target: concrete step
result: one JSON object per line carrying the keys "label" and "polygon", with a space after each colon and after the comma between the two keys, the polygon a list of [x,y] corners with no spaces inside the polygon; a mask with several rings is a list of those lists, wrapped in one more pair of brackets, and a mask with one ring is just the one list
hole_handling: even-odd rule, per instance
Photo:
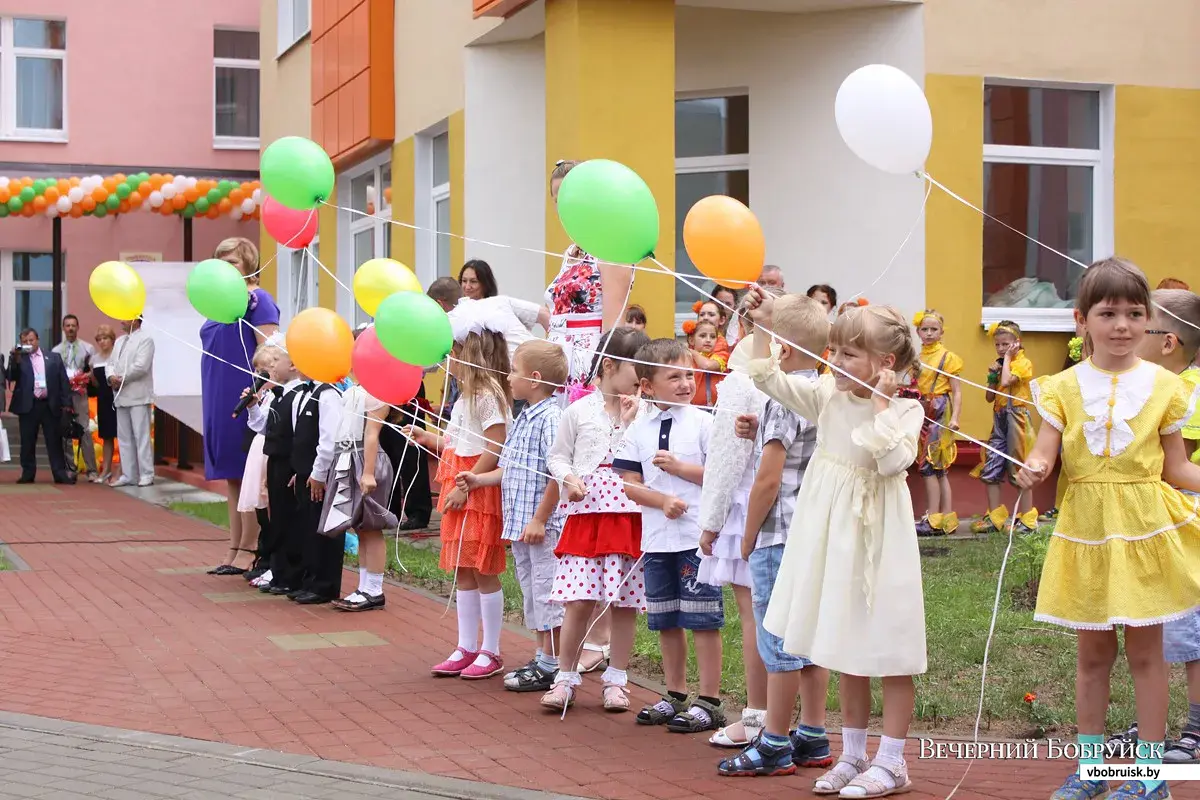
{"label": "concrete step", "polygon": [[[11,413],[0,414],[0,423],[7,435],[11,453],[11,460],[7,462],[0,462],[0,470],[20,470],[19,462],[20,444],[19,419]],[[39,435],[39,445],[36,449],[36,463],[39,470],[51,470],[47,451]]]}

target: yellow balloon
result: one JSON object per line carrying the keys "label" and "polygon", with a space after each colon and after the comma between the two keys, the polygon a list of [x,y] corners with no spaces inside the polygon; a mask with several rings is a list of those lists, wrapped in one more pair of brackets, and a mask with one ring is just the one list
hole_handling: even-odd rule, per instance
{"label": "yellow balloon", "polygon": [[98,265],[91,274],[89,281],[89,292],[94,303],[101,312],[115,320],[133,320],[144,312],[147,291],[140,275],[127,264],[115,261],[109,261]]}
{"label": "yellow balloon", "polygon": [[407,291],[422,292],[423,287],[411,269],[399,262],[388,258],[377,258],[364,262],[356,271],[353,281],[353,292],[358,303],[369,315],[374,316],[380,303],[389,296],[398,292]]}

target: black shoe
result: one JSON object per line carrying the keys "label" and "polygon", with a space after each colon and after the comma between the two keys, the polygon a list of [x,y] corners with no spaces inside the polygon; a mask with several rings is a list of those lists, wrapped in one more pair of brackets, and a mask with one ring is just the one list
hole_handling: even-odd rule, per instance
{"label": "black shoe", "polygon": [[1114,758],[1131,759],[1136,757],[1136,749],[1138,741],[1138,726],[1136,721],[1125,731],[1110,736],[1105,743],[1105,753],[1107,758]]}
{"label": "black shoe", "polygon": [[21,484],[32,484],[35,482],[35,478],[32,476],[23,476],[18,479],[16,483]]}
{"label": "black shoe", "polygon": [[278,585],[279,586],[271,584],[259,590],[273,595],[284,596],[288,595],[295,590],[289,587]]}
{"label": "black shoe", "polygon": [[399,525],[399,530],[409,531],[426,529],[429,525],[429,520],[427,519],[422,520],[410,518]]}
{"label": "black shoe", "polygon": [[[385,607],[385,596],[381,594],[377,596],[372,596],[357,590],[346,598],[332,600],[332,607],[336,610],[351,612],[360,611],[366,611]],[[351,601],[352,597],[363,598]]]}
{"label": "black shoe", "polygon": [[306,590],[301,588],[297,588],[291,590],[286,593],[289,600],[295,601],[302,595],[311,593]]}
{"label": "black shoe", "polygon": [[306,591],[302,593],[295,598],[296,603],[302,605],[328,604],[335,598],[329,597]]}
{"label": "black shoe", "polygon": [[243,575],[246,571],[232,565],[222,565],[209,572],[209,574],[224,576],[228,576]]}
{"label": "black shoe", "polygon": [[77,483],[76,479],[72,476],[60,476],[54,478],[54,484],[73,485]]}
{"label": "black shoe", "polygon": [[264,568],[255,568],[245,572],[243,576],[248,582],[256,580],[268,571]]}

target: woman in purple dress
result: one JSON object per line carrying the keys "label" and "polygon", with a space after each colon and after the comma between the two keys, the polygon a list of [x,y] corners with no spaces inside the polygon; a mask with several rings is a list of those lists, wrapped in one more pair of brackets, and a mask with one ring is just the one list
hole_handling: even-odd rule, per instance
{"label": "woman in purple dress", "polygon": [[247,418],[244,411],[235,417],[231,413],[238,404],[244,389],[252,385],[251,362],[257,347],[279,328],[280,311],[271,295],[258,285],[258,250],[252,242],[244,238],[231,238],[220,242],[214,253],[214,258],[224,260],[238,268],[246,278],[249,301],[245,317],[235,323],[225,324],[206,321],[199,332],[204,353],[201,363],[205,472],[207,480],[226,480],[231,543],[223,574],[239,574],[252,568],[257,548],[258,532],[244,522],[238,511],[238,502],[246,459]]}

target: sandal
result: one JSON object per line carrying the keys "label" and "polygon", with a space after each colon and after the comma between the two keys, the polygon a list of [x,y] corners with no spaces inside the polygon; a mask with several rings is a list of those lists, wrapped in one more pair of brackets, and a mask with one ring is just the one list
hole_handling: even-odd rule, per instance
{"label": "sandal", "polygon": [[605,683],[602,690],[603,706],[605,711],[613,713],[620,713],[628,711],[630,707],[629,693],[626,686],[609,683]]}
{"label": "sandal", "polygon": [[537,657],[535,655],[530,661],[523,665],[504,675],[504,680],[506,688],[510,681],[514,680],[519,673],[532,670],[538,663]]}
{"label": "sandal", "polygon": [[535,662],[532,666],[528,666],[511,673],[511,677],[506,677],[503,684],[507,690],[523,693],[539,691],[546,692],[553,686],[557,671],[551,672],[544,669]]}
{"label": "sandal", "polygon": [[545,693],[540,700],[540,704],[544,707],[560,711],[574,704],[575,688],[564,681],[560,681],[555,683],[548,692]]}
{"label": "sandal", "polygon": [[685,733],[697,733],[718,728],[724,726],[726,718],[722,707],[697,698],[690,706],[687,711],[678,713],[667,722],[667,727],[670,732]]}
{"label": "sandal", "polygon": [[611,653],[609,645],[597,645],[586,642],[583,646],[584,653],[599,653],[603,656],[593,664],[589,666],[584,666],[582,654],[578,666],[578,670],[581,675],[597,671],[608,666],[609,666]]}
{"label": "sandal", "polygon": [[[708,741],[711,745],[722,748],[743,748],[748,746],[762,731],[765,721],[765,711],[747,708],[743,710],[740,722],[721,728],[712,735]],[[740,724],[742,726],[743,740],[739,742],[739,737],[730,736],[730,731]]]}
{"label": "sandal", "polygon": [[682,713],[688,709],[687,700],[676,700],[668,695],[653,705],[644,707],[637,715],[636,722],[643,725],[662,725],[667,723],[678,714]]}
{"label": "sandal", "polygon": [[345,598],[333,600],[330,606],[335,610],[350,612],[367,611],[385,607],[385,595],[372,596],[360,591],[356,591]]}
{"label": "sandal", "polygon": [[812,792],[817,795],[836,795],[859,775],[866,771],[871,765],[867,760],[855,758],[843,754],[833,768],[828,771],[815,781]]}
{"label": "sandal", "polygon": [[[902,761],[898,771],[876,761],[871,764],[869,768],[850,781],[839,793],[840,798],[880,798],[911,791],[912,783],[908,776],[906,763]],[[891,786],[880,773],[891,777]]]}

